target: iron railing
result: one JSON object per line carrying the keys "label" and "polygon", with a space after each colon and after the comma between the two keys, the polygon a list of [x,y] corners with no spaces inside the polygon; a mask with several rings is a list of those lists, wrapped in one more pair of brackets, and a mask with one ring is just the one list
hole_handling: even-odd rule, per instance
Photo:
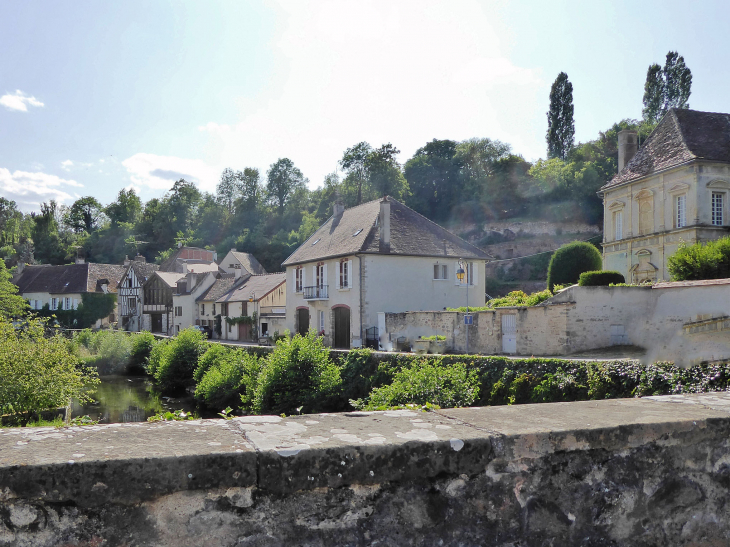
{"label": "iron railing", "polygon": [[321,285],[315,286],[303,287],[304,299],[307,300],[317,300],[328,299],[328,285]]}

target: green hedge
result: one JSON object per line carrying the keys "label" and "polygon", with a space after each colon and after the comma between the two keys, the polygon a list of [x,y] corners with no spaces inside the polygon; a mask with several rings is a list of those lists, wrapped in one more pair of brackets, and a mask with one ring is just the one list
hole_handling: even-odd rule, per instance
{"label": "green hedge", "polygon": [[681,244],[677,252],[669,257],[667,267],[673,281],[730,278],[730,236],[719,239],[705,243],[699,243],[689,246]]}
{"label": "green hedge", "polygon": [[580,274],[587,271],[592,271],[599,270],[602,266],[602,258],[600,252],[592,245],[585,242],[576,241],[567,244],[559,248],[552,256],[548,269],[548,275],[547,282],[548,288],[551,292],[555,285],[568,285],[577,283],[579,279]]}
{"label": "green hedge", "polygon": [[611,284],[621,284],[625,283],[625,277],[620,273],[616,271],[602,270],[597,270],[595,271],[590,271],[581,273],[578,282],[579,286],[608,286]]}

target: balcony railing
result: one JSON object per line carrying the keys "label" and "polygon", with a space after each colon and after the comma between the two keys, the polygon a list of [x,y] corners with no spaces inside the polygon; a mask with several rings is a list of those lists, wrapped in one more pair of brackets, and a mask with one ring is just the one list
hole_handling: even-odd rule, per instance
{"label": "balcony railing", "polygon": [[328,285],[321,285],[317,286],[303,287],[304,299],[307,300],[323,300],[328,299]]}

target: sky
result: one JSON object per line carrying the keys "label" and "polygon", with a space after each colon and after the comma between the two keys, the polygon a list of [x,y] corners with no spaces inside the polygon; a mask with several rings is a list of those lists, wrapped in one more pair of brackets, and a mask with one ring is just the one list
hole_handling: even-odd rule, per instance
{"label": "sky", "polygon": [[530,162],[545,156],[549,88],[560,71],[567,72],[574,89],[576,141],[590,140],[622,118],[641,118],[643,86],[649,64],[662,63],[668,50],[679,51],[694,75],[689,107],[705,111],[730,112],[730,37],[726,31],[730,5],[727,1],[539,1],[411,0],[366,1],[142,1],[106,2],[75,0],[23,2],[0,0],[0,196],[14,200],[23,211],[40,210],[40,203],[52,199],[67,205],[87,194],[109,204],[122,188],[134,188],[144,200],[164,195],[180,177],[194,182],[204,191],[214,192],[222,169],[256,167],[263,173],[279,158],[289,157],[316,188],[336,169],[345,149],[363,140],[376,147],[390,141],[400,150],[403,163],[430,140],[487,137],[508,143]]}

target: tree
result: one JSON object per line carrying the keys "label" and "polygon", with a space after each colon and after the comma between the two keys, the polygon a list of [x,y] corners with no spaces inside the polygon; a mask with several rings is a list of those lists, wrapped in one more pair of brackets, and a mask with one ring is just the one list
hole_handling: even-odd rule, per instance
{"label": "tree", "polygon": [[552,291],[555,285],[562,284],[574,284],[578,282],[581,272],[600,270],[602,266],[602,257],[596,247],[586,242],[575,241],[562,246],[553,254],[548,267],[548,277],[547,281],[548,289]]}
{"label": "tree", "polygon": [[457,142],[450,140],[434,140],[418,149],[412,158],[406,162],[404,171],[412,197],[409,201],[409,206],[430,218],[447,217],[450,213],[455,196],[459,191],[460,187],[459,182],[461,167],[460,159],[457,155]]}
{"label": "tree", "polygon": [[730,278],[730,236],[704,243],[699,243],[689,246],[682,243],[677,251],[668,258],[667,267],[673,281],[715,279]]}
{"label": "tree", "polygon": [[4,261],[0,259],[0,320],[5,319],[7,320],[25,315],[29,307],[27,302],[22,296],[18,294],[18,289],[11,281],[11,275],[7,270]]}
{"label": "tree", "polygon": [[357,189],[356,200],[355,205],[362,203],[362,194],[363,184],[367,181],[368,175],[366,165],[367,160],[373,151],[369,143],[363,141],[353,146],[345,151],[340,162],[341,167],[345,170],[347,176],[354,182]]}
{"label": "tree", "polygon": [[408,193],[408,184],[395,157],[400,151],[390,143],[383,145],[369,154],[365,162],[365,167],[367,171],[369,184],[375,194],[375,197],[381,197],[387,195],[393,196],[397,199],[403,199]]}
{"label": "tree", "polygon": [[267,192],[269,196],[278,206],[280,212],[282,212],[285,205],[296,189],[306,187],[307,180],[299,169],[295,167],[292,161],[287,158],[281,158],[272,164],[267,172]]}
{"label": "tree", "polygon": [[133,189],[121,189],[118,194],[116,201],[109,204],[104,210],[111,222],[112,226],[116,226],[123,223],[135,223],[139,218],[142,211],[142,202]]}
{"label": "tree", "polygon": [[68,223],[74,231],[81,232],[92,233],[98,226],[103,217],[103,207],[93,196],[87,196],[78,199],[72,205],[67,214]]}
{"label": "tree", "polygon": [[644,120],[653,122],[658,121],[663,111],[665,91],[664,79],[661,66],[657,64],[652,64],[648,70],[645,84],[643,102],[644,106],[642,113]]}
{"label": "tree", "polygon": [[566,73],[561,72],[552,85],[550,95],[550,108],[547,114],[548,122],[547,140],[548,148],[548,158],[556,158],[565,159],[574,142],[575,129],[573,116],[574,112],[572,92],[573,88]]}
{"label": "tree", "polygon": [[221,175],[220,180],[216,189],[217,197],[218,201],[226,206],[229,214],[233,212],[233,208],[235,200],[241,193],[241,181],[237,175],[231,168],[225,168]]}

